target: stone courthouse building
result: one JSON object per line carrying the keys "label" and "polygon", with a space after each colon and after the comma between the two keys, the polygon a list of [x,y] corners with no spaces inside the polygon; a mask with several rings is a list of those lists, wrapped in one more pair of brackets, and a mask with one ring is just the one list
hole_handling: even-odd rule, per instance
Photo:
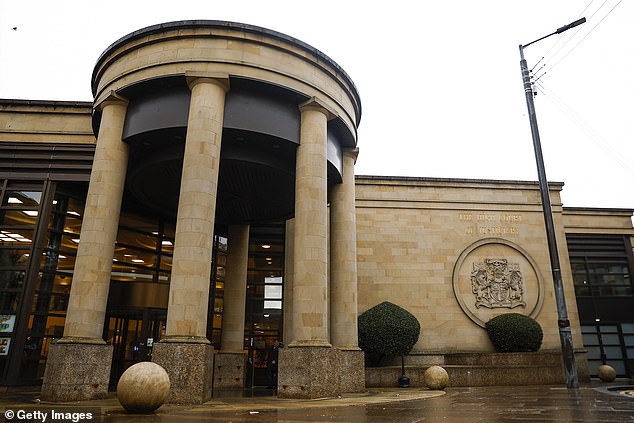
{"label": "stone courthouse building", "polygon": [[[391,368],[367,372],[357,340],[357,314],[388,300],[414,313],[421,325],[421,336],[407,360],[411,372],[437,362],[455,370],[452,384],[486,383],[483,378],[460,375],[461,357],[484,357],[484,367],[493,374],[494,349],[483,327],[487,320],[502,313],[517,312],[536,318],[544,328],[543,352],[556,355],[560,349],[555,302],[538,184],[534,182],[361,176],[354,174],[362,102],[352,80],[330,57],[291,36],[249,25],[216,21],[180,21],[143,28],[116,41],[99,57],[92,75],[93,102],[0,99],[0,385],[42,384],[42,399],[64,401],[104,396],[129,365],[152,359],[166,369],[172,381],[171,401],[191,404],[208,400],[215,389],[267,386],[266,354],[275,339],[283,340],[277,385],[279,396],[313,398],[363,390],[367,386],[389,383],[382,379]],[[593,374],[603,356],[623,377],[634,370],[634,298],[632,290],[632,210],[565,208],[560,201],[561,182],[550,185],[566,298],[580,375]],[[519,364],[510,362],[502,371],[519,371]],[[561,371],[560,356],[553,366]]]}

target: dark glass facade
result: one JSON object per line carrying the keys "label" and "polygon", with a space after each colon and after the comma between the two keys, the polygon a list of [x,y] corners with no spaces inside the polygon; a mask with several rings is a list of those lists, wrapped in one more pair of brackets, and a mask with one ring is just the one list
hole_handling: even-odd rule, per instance
{"label": "dark glass facade", "polygon": [[[55,339],[62,338],[82,221],[86,184],[1,180],[0,205],[0,383],[7,385],[40,383],[43,377],[49,346]],[[136,362],[151,360],[153,344],[161,339],[165,332],[175,226],[172,219],[123,211],[120,216],[103,337],[113,348],[111,381],[116,381],[125,369]],[[252,360],[248,380],[250,384],[264,384],[265,352],[267,347],[282,336],[283,272],[284,254],[284,227],[282,223],[253,225],[250,236],[245,325],[245,351]],[[221,349],[222,318],[224,307],[224,281],[228,238],[217,233],[214,243],[207,336],[216,349]]]}
{"label": "dark glass facade", "polygon": [[584,344],[588,352],[588,362],[591,375],[596,376],[598,365],[607,364],[613,367],[619,377],[631,377],[634,373],[634,290],[632,284],[633,259],[630,237],[621,235],[567,234],[567,241]]}

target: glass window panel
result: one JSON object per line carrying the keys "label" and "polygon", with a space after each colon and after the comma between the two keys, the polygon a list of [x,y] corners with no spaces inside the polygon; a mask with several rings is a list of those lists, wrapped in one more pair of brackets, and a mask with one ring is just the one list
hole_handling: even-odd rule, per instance
{"label": "glass window panel", "polygon": [[216,282],[216,288],[215,293],[217,297],[222,298],[224,297],[224,283],[222,282]]}
{"label": "glass window panel", "polygon": [[623,361],[609,360],[606,363],[615,369],[617,375],[625,375],[626,373],[625,366]]}
{"label": "glass window panel", "polygon": [[622,285],[626,283],[624,274],[605,274],[597,277],[597,282],[603,284],[605,284]]}
{"label": "glass window panel", "polygon": [[629,271],[628,267],[626,263],[620,263],[618,264],[613,264],[609,265],[609,272],[614,273],[628,273]]}
{"label": "glass window panel", "polygon": [[586,285],[588,280],[587,276],[584,271],[583,273],[574,273],[573,276],[573,280],[575,285]]}
{"label": "glass window panel", "polygon": [[629,333],[634,334],[634,323],[622,323],[621,325],[623,333]]}
{"label": "glass window panel", "polygon": [[0,313],[5,314],[17,314],[17,310],[19,305],[20,296],[18,292],[0,292]]}
{"label": "glass window panel", "polygon": [[598,367],[603,363],[600,361],[590,361],[589,359],[588,363],[589,371],[590,374],[595,375],[597,374]]}
{"label": "glass window panel", "polygon": [[168,254],[172,254],[174,249],[173,242],[175,241],[168,239],[164,238],[161,242],[161,251],[164,253]]}
{"label": "glass window panel", "polygon": [[65,314],[68,306],[68,294],[35,293],[33,299],[32,308],[32,312],[45,313]]}
{"label": "glass window panel", "polygon": [[155,273],[154,269],[141,267],[141,268],[129,266],[122,264],[117,263],[113,263],[111,278],[114,281],[138,281],[153,282]]}
{"label": "glass window panel", "polygon": [[612,295],[617,296],[631,296],[633,295],[633,291],[631,286],[618,286],[612,288]]}
{"label": "glass window panel", "polygon": [[602,333],[618,333],[618,329],[617,325],[601,325],[599,326],[601,334]]}
{"label": "glass window panel", "polygon": [[157,235],[150,233],[143,233],[121,228],[120,227],[117,236],[117,245],[124,245],[127,247],[135,247],[146,250],[156,251],[158,242]]}
{"label": "glass window panel", "polygon": [[5,229],[0,230],[0,245],[5,246],[20,248],[28,248],[32,241],[33,236],[33,232],[31,228],[23,229],[11,229],[5,226]]}
{"label": "glass window panel", "polygon": [[37,221],[37,211],[28,210],[24,209],[25,210],[8,210],[4,211],[3,226],[8,227],[13,227],[34,226]]}
{"label": "glass window panel", "polygon": [[266,285],[265,288],[264,298],[269,299],[282,299],[282,286],[280,285]]}
{"label": "glass window panel", "polygon": [[3,205],[20,206],[20,205],[33,207],[37,208],[40,203],[42,193],[38,191],[18,190],[8,190],[5,194],[5,200]]}
{"label": "glass window panel", "polygon": [[160,272],[159,274],[159,278],[158,282],[161,283],[165,283],[169,284],[171,280],[171,273],[167,272]]}
{"label": "glass window panel", "polygon": [[634,348],[634,335],[624,335],[624,345],[630,347],[628,346],[633,346]]}
{"label": "glass window panel", "polygon": [[581,328],[582,332],[585,333],[596,333],[597,329],[596,326],[592,325],[582,325]]}
{"label": "glass window panel", "polygon": [[23,285],[26,273],[25,271],[21,270],[0,270],[0,290],[9,290],[20,289]]}
{"label": "glass window panel", "polygon": [[218,266],[216,269],[216,280],[224,282],[225,278],[225,275],[226,271],[224,266]]}
{"label": "glass window panel", "polygon": [[71,270],[74,268],[75,260],[75,256],[68,252],[64,251],[58,252],[49,250],[45,250],[45,258],[41,264],[40,270],[45,271],[53,271],[57,269],[64,270]]}
{"label": "glass window panel", "polygon": [[628,348],[626,349],[627,357],[630,359],[634,359],[634,348]]}
{"label": "glass window panel", "polygon": [[224,253],[228,252],[227,251],[227,247],[228,239],[225,237],[219,236],[218,239],[218,251]]}
{"label": "glass window panel", "polygon": [[592,292],[590,286],[588,285],[575,285],[575,292],[577,296],[590,296]]}
{"label": "glass window panel", "polygon": [[267,309],[281,309],[282,307],[282,301],[270,300],[265,300],[264,303],[264,308]]}
{"label": "glass window panel", "polygon": [[54,211],[61,211],[59,207],[63,204],[63,200],[68,202],[65,212],[67,216],[67,220],[70,217],[81,220],[83,216],[84,212],[84,200],[73,198],[67,197],[63,197],[57,196],[57,203],[54,207]]}
{"label": "glass window panel", "polygon": [[0,269],[3,269],[17,267],[24,267],[28,264],[30,251],[29,249],[16,249],[0,248]]}
{"label": "glass window panel", "polygon": [[572,272],[576,274],[579,273],[585,273],[586,269],[585,268],[585,263],[581,262],[571,262],[571,266]]}
{"label": "glass window panel", "polygon": [[171,271],[172,267],[172,256],[170,255],[161,255],[160,258],[160,266],[161,270],[170,271]]}
{"label": "glass window panel", "polygon": [[158,221],[152,219],[147,217],[141,217],[126,213],[122,213],[120,217],[119,224],[120,227],[134,228],[134,229],[152,234],[153,233],[157,236],[159,228],[158,225]]}
{"label": "glass window panel", "polygon": [[151,252],[128,248],[121,248],[117,246],[115,249],[113,263],[117,263],[120,265],[131,265],[141,267],[147,267],[154,268],[157,256]]}
{"label": "glass window panel", "polygon": [[217,313],[222,313],[223,311],[223,298],[220,298],[216,297],[214,303],[214,312]]}
{"label": "glass window panel", "polygon": [[67,215],[64,220],[63,232],[68,235],[72,238],[79,238],[81,230],[81,226],[82,220],[76,216],[72,215]]}
{"label": "glass window panel", "polygon": [[598,338],[598,336],[593,334],[582,334],[583,342],[586,347],[590,345],[599,345]]}
{"label": "glass window panel", "polygon": [[613,334],[607,334],[609,335],[602,334],[601,338],[602,340],[603,345],[620,345],[620,342],[619,337],[617,334],[611,335]]}
{"label": "glass window panel", "polygon": [[587,358],[590,359],[599,359],[601,358],[601,354],[600,347],[596,346],[597,347],[591,346],[593,347],[586,347],[588,354]]}
{"label": "glass window panel", "polygon": [[51,294],[51,300],[49,306],[49,311],[54,312],[60,314],[66,314],[68,306],[69,294]]}
{"label": "glass window panel", "polygon": [[214,313],[213,320],[213,328],[217,329],[222,328],[222,314],[216,313]]}
{"label": "glass window panel", "polygon": [[601,264],[593,263],[588,265],[591,274],[596,274],[605,273],[609,272],[609,265],[607,264]]}
{"label": "glass window panel", "polygon": [[609,347],[604,347],[604,354],[605,352],[607,358],[610,359],[619,359],[623,358],[622,351],[620,346],[613,346]]}

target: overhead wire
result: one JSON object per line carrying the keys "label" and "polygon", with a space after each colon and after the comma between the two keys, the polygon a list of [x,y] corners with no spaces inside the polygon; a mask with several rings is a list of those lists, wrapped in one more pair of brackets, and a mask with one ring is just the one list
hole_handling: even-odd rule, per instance
{"label": "overhead wire", "polygon": [[[573,34],[569,36],[565,43],[553,53],[551,59],[555,57],[576,35],[579,32],[585,27],[579,26]],[[593,17],[602,9],[609,0],[604,0],[602,4],[587,18],[587,21],[592,21]],[[583,14],[594,1],[592,0],[586,7],[578,16],[579,17]],[[544,55],[547,56],[557,43],[556,42],[550,50]],[[562,40],[564,38],[558,38],[558,41]]]}
{"label": "overhead wire", "polygon": [[[580,43],[584,41],[605,19],[609,16],[622,1],[623,0],[619,0],[608,12],[608,13],[603,16],[582,38],[567,52],[558,60],[554,64],[550,66],[550,71],[556,66],[574,50],[578,47]],[[573,36],[577,34],[578,30]],[[601,7],[603,6],[604,2]]]}
{"label": "overhead wire", "polygon": [[[594,30],[607,16],[611,14],[614,9],[623,1],[619,0],[588,32],[573,46],[558,59],[557,56],[577,35],[586,27],[582,26],[578,27],[576,31],[566,39],[566,41],[553,53],[551,57],[548,56],[553,49],[563,38],[558,37],[556,42],[553,45],[541,59],[539,62],[546,59],[547,62],[551,62],[557,58],[557,61],[548,68],[551,70],[580,45]],[[590,22],[594,17],[608,2],[608,0],[604,0],[601,4],[590,16],[587,20]],[[578,17],[584,14],[595,0],[591,0],[591,2],[579,13]],[[538,77],[544,76],[542,74]],[[544,68],[544,65],[540,70]]]}
{"label": "overhead wire", "polygon": [[[530,71],[532,73],[534,70],[549,54],[563,39],[562,37],[557,37],[555,41],[552,45],[537,62]],[[585,7],[577,16],[577,18],[581,17],[585,12],[591,5],[596,0],[591,0]],[[581,28],[581,27],[565,42],[567,43]],[[565,45],[565,44],[553,54],[553,58],[557,52],[561,50]],[[598,11],[608,0],[605,0],[603,4],[597,10]],[[590,17],[596,15],[596,10],[595,13]],[[540,70],[546,65],[544,64]]]}
{"label": "overhead wire", "polygon": [[581,116],[550,88],[546,87],[543,81],[535,81],[534,87],[539,91],[572,122],[578,126],[588,137],[594,143],[609,156],[628,173],[634,176],[634,163],[630,163],[625,159],[626,155],[622,154],[608,142],[584,120]]}

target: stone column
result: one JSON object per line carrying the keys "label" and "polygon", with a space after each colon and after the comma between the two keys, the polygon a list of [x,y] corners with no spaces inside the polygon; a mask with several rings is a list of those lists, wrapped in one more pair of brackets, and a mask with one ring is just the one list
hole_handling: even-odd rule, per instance
{"label": "stone column", "polygon": [[112,346],[105,343],[102,337],[110,282],[112,265],[128,159],[128,145],[122,141],[122,137],[128,101],[112,92],[96,106],[102,114],[84,212],[63,337],[50,347],[42,390],[42,399],[50,401],[75,401],[104,397],[108,392],[112,354]]}
{"label": "stone column", "polygon": [[221,344],[221,351],[215,356],[214,375],[214,389],[240,389],[244,387],[245,366],[244,343],[244,329],[248,264],[249,224],[229,225],[224,293],[223,314]]}
{"label": "stone column", "polygon": [[327,227],[328,223],[327,196],[327,121],[337,115],[319,99],[313,98],[300,105],[301,117],[300,144],[297,150],[296,161],[295,202],[292,315],[290,344],[281,350],[278,384],[278,395],[289,398],[314,398],[339,394],[337,360],[333,358],[336,351],[331,348],[328,333],[328,316]]}
{"label": "stone column", "polygon": [[354,166],[358,153],[358,149],[343,151],[343,172],[342,183],[332,187],[331,198],[331,226],[330,230],[331,266],[330,302],[331,308],[331,341],[334,347],[339,348],[343,363],[341,377],[341,385],[349,392],[360,392],[365,390],[365,380],[364,355],[358,346],[357,313],[357,264],[356,231],[355,187]]}
{"label": "stone column", "polygon": [[225,95],[229,87],[228,75],[187,73],[187,79],[191,92],[190,104],[177,218],[165,338],[154,345],[153,360],[165,368],[172,383],[168,402],[187,404],[201,403],[211,399],[213,363],[213,349],[206,335],[214,224]]}

